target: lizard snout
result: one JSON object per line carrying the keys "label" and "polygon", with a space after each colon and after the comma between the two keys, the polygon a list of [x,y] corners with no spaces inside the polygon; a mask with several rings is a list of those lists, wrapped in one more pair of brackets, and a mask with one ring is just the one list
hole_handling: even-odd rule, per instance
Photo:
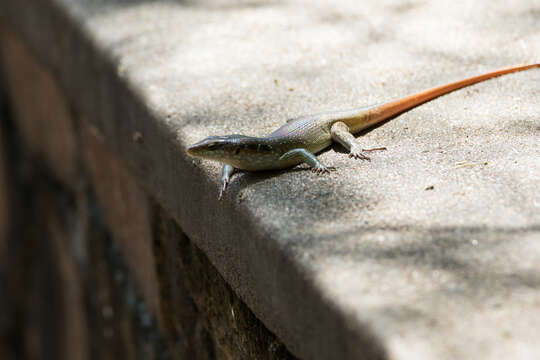
{"label": "lizard snout", "polygon": [[192,156],[193,157],[200,157],[202,154],[202,148],[203,150],[202,142],[199,142],[192,145],[188,146],[187,151],[188,155]]}
{"label": "lizard snout", "polygon": [[216,137],[209,137],[188,147],[187,150],[188,155],[195,157],[199,157],[204,158],[211,159],[222,156],[223,151],[226,144],[221,141],[216,139]]}

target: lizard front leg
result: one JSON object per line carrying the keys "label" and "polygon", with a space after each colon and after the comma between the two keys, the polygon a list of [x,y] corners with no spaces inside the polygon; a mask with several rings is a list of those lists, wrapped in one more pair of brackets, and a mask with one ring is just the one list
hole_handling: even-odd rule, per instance
{"label": "lizard front leg", "polygon": [[349,157],[357,159],[370,160],[370,158],[366,156],[361,152],[365,151],[357,144],[355,137],[351,133],[348,126],[344,122],[338,121],[332,125],[331,130],[331,136],[333,140],[339,143],[345,147],[349,152]]}
{"label": "lizard front leg", "polygon": [[306,163],[312,167],[311,171],[319,174],[328,173],[336,169],[333,167],[327,167],[320,163],[316,157],[312,153],[307,150],[303,148],[298,148],[289,151],[282,155],[279,160],[286,160],[292,158],[298,158],[302,159],[302,161]]}
{"label": "lizard front leg", "polygon": [[218,196],[218,200],[221,200],[226,190],[231,178],[235,171],[235,168],[230,165],[225,164],[222,168],[221,175],[221,183],[222,185]]}

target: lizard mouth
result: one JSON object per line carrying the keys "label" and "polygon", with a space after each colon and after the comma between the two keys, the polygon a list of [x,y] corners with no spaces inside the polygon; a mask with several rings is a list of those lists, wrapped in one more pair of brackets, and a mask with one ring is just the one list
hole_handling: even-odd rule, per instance
{"label": "lizard mouth", "polygon": [[192,145],[188,146],[187,151],[188,155],[192,156],[193,157],[203,157],[204,151],[204,146],[203,142],[199,142]]}
{"label": "lizard mouth", "polygon": [[209,143],[207,139],[206,139],[187,147],[187,154],[193,157],[197,157],[211,159],[218,157],[219,159],[223,154],[223,150],[224,144],[216,143]]}

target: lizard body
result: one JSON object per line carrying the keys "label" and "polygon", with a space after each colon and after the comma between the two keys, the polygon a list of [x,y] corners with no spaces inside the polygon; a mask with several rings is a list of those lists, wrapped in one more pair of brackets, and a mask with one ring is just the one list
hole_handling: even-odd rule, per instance
{"label": "lizard body", "polygon": [[325,173],[333,169],[320,163],[314,155],[331,145],[333,141],[340,143],[350,152],[349,156],[354,158],[368,160],[355,140],[353,134],[389,119],[438,97],[468,86],[499,76],[536,67],[540,67],[540,63],[502,69],[432,88],[403,98],[377,105],[357,109],[325,112],[292,119],[266,137],[253,137],[241,135],[211,136],[189,147],[188,154],[194,157],[205,158],[223,163],[220,194],[221,198],[235,169],[253,171],[283,169],[305,162],[312,167],[312,172]]}

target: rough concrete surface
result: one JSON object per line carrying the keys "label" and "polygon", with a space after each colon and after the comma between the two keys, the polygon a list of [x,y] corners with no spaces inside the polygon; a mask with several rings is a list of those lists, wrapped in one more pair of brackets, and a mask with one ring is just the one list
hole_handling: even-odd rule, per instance
{"label": "rough concrete surface", "polygon": [[302,170],[237,175],[224,202],[217,202],[219,165],[190,159],[185,155],[185,146],[208,135],[235,133],[265,135],[288,118],[325,110],[349,108],[381,102],[445,82],[510,65],[540,61],[540,1],[491,2],[358,1],[122,1],[42,0],[34,3],[6,0],[1,10],[43,60],[53,66],[76,105],[102,133],[103,139],[125,159],[153,196],[174,216],[187,235],[196,242],[259,318],[297,355],[304,358],[479,359],[536,359],[540,354],[537,335],[540,331],[540,193],[537,189],[540,181],[540,70],[534,70],[489,81],[444,97],[405,114],[361,137],[364,147],[387,146],[387,152],[373,153],[371,162],[353,161],[337,145],[319,157],[339,171],[321,178]]}

